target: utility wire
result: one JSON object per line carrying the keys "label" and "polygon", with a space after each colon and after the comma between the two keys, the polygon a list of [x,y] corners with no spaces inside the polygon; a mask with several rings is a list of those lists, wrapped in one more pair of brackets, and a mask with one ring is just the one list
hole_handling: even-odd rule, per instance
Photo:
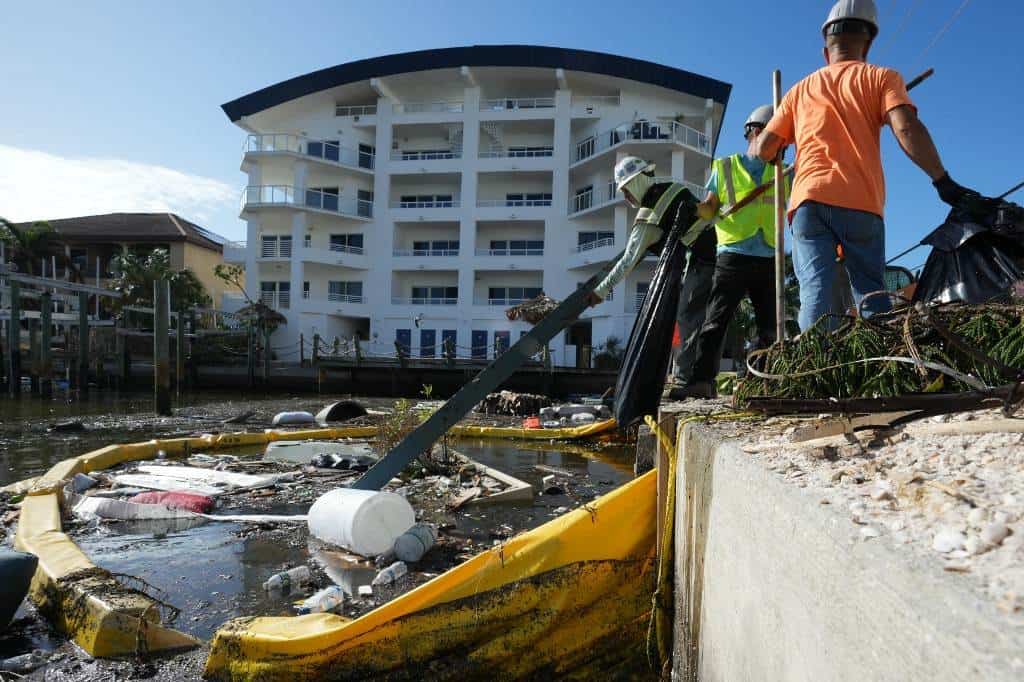
{"label": "utility wire", "polygon": [[887,34],[883,41],[877,50],[877,56],[881,55],[884,49],[888,48],[905,29],[907,26],[911,17],[923,0],[916,0],[910,6],[906,12],[895,30],[892,34]]}
{"label": "utility wire", "polygon": [[914,63],[916,65],[920,63],[923,58],[939,41],[950,28],[970,2],[972,0],[964,0],[960,6],[958,7],[950,18],[934,37],[927,47],[919,54]]}

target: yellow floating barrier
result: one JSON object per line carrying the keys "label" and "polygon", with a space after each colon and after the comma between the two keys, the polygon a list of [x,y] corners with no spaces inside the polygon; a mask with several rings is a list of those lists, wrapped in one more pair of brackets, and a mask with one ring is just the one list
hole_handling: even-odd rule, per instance
{"label": "yellow floating barrier", "polygon": [[216,633],[204,673],[214,680],[368,679],[396,674],[405,679],[494,678],[544,678],[567,676],[590,679],[627,676],[646,667],[644,642],[654,586],[654,558],[656,479],[653,471],[617,490],[483,553],[414,590],[353,621],[325,613],[295,617],[260,617],[231,620]]}
{"label": "yellow floating barrier", "polygon": [[454,436],[467,437],[534,440],[572,440],[589,438],[609,432],[615,429],[618,423],[613,419],[608,419],[579,426],[548,429],[529,429],[517,427],[505,427],[458,425],[449,430]]}

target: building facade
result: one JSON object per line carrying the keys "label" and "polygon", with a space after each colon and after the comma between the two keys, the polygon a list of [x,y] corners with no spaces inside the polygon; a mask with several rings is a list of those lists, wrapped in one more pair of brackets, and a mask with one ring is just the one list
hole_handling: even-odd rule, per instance
{"label": "building facade", "polygon": [[[654,160],[661,176],[676,178],[699,192],[708,172],[730,88],[726,83],[656,64],[591,52],[527,46],[482,46],[409,53],[349,63],[291,79],[222,105],[229,118],[246,131],[241,167],[248,179],[241,197],[241,217],[247,224],[247,242],[225,246],[225,260],[245,263],[248,292],[283,313],[289,321],[276,332],[276,345],[294,344],[299,335],[349,339],[358,334],[366,354],[394,355],[397,344],[416,357],[441,355],[443,343],[453,344],[459,356],[491,358],[530,329],[529,324],[507,320],[504,310],[543,291],[559,301],[615,257],[624,246],[634,213],[610,183],[616,160],[631,154]],[[655,264],[649,258],[603,302],[551,344],[555,364],[575,366],[585,361],[584,346],[599,348],[609,336],[626,339]]]}

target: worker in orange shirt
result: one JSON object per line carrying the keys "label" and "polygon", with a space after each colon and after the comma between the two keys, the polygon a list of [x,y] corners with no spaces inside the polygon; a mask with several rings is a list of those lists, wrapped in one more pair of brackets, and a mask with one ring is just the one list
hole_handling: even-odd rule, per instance
{"label": "worker in orange shirt", "polygon": [[[800,328],[805,330],[830,311],[835,276],[837,245],[842,247],[844,261],[857,305],[870,292],[884,290],[885,244],[883,216],[885,189],[880,150],[880,129],[888,123],[905,154],[928,175],[943,201],[962,210],[975,211],[985,202],[979,194],[952,181],[929,134],[908,94],[903,79],[896,71],[866,63],[867,54],[878,32],[877,11],[873,0],[841,0],[834,5],[823,27],[825,66],[797,83],[785,96],[765,130],[757,139],[754,152],[764,160],[773,160],[782,146],[796,143],[795,175],[788,212],[793,235],[793,261],[800,288]],[[864,306],[866,315],[890,309],[887,297],[873,297]],[[829,327],[834,328],[838,320],[830,320]]]}

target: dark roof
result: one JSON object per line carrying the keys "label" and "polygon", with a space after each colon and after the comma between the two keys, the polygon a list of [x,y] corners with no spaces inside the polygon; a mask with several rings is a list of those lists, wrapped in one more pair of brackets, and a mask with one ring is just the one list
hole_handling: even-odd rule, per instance
{"label": "dark roof", "polygon": [[316,71],[269,86],[222,105],[224,111],[232,121],[301,97],[345,84],[396,74],[466,66],[558,68],[622,78],[675,90],[726,104],[732,87],[727,83],[682,70],[646,61],[596,52],[556,47],[517,45],[486,45],[459,47],[403,53],[356,61]]}
{"label": "dark roof", "polygon": [[113,213],[101,215],[46,220],[64,240],[95,243],[112,242],[186,242],[222,253],[224,240],[217,235],[175,214],[169,213]]}

